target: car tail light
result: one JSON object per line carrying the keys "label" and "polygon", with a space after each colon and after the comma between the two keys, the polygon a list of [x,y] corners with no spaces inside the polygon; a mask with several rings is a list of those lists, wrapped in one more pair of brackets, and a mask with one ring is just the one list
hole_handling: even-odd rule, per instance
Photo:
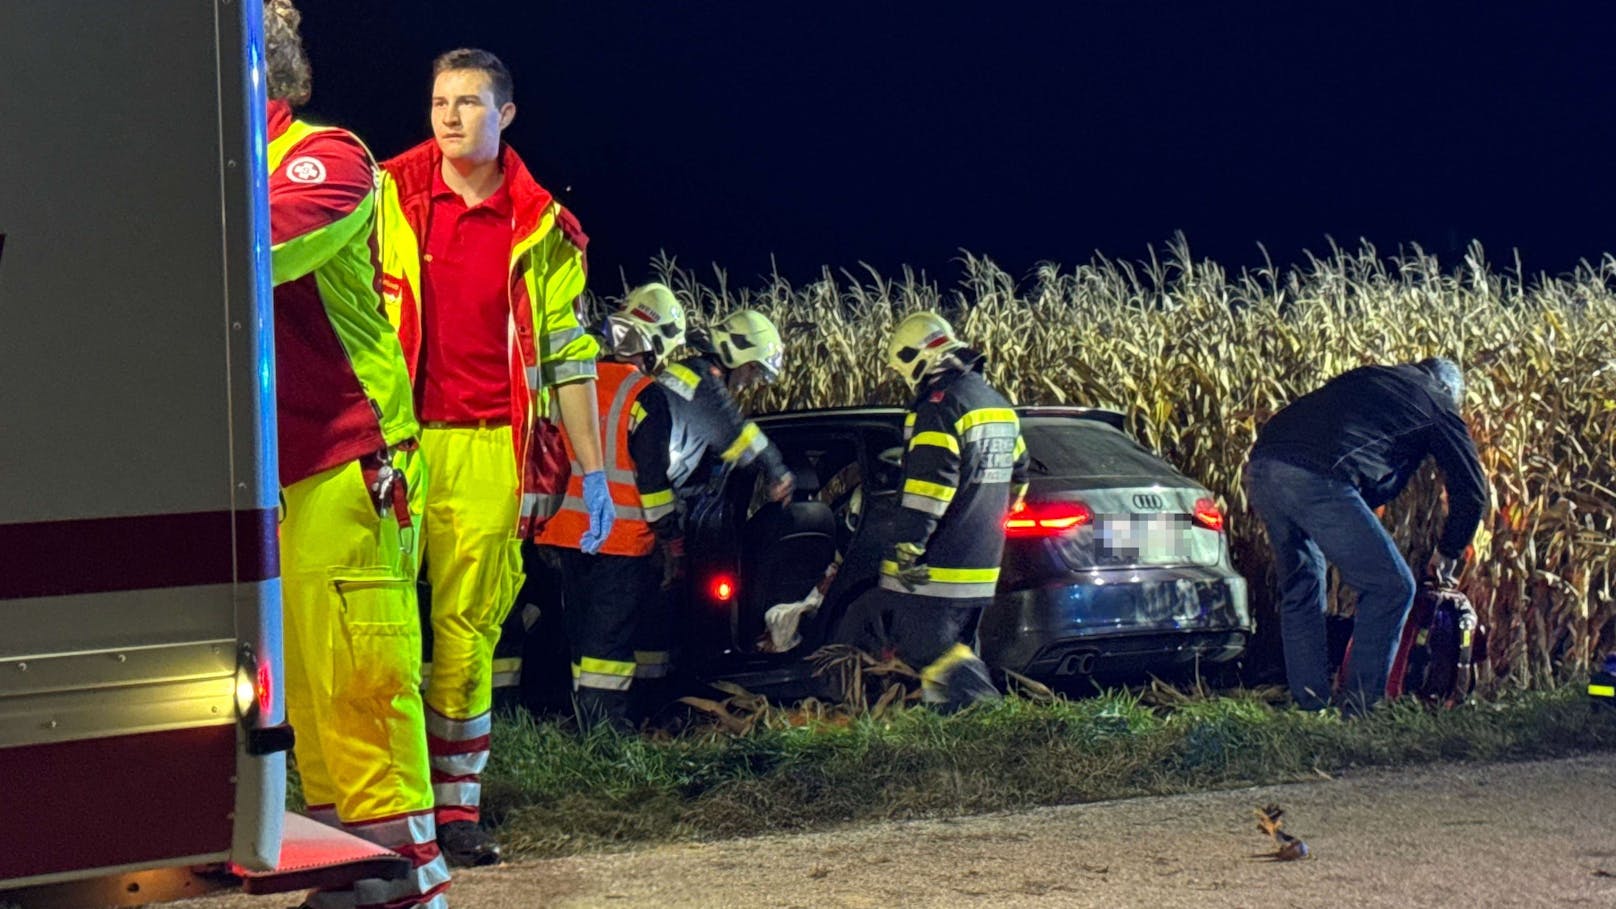
{"label": "car tail light", "polygon": [[730,576],[721,574],[714,577],[710,583],[709,591],[714,600],[723,603],[727,603],[733,598],[735,591],[735,584]]}
{"label": "car tail light", "polygon": [[1067,501],[1026,503],[1006,517],[1004,526],[1007,538],[1047,538],[1076,530],[1093,522],[1094,515],[1091,509],[1082,502]]}
{"label": "car tail light", "polygon": [[1223,513],[1211,498],[1201,498],[1196,501],[1193,512],[1193,518],[1196,524],[1204,528],[1220,532],[1224,530],[1225,518]]}

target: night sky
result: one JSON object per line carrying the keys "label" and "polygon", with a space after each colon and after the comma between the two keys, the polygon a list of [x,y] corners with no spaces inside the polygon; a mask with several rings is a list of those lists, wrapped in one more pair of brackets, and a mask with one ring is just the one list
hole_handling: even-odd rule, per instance
{"label": "night sky", "polygon": [[459,45],[481,46],[500,55],[515,73],[518,117],[506,135],[539,178],[577,212],[589,234],[593,285],[609,294],[649,276],[649,259],[662,248],[687,266],[724,265],[732,283],[758,285],[773,263],[794,282],[864,261],[891,275],[904,263],[951,282],[960,248],[988,255],[1019,275],[1044,259],[1077,265],[1095,253],[1137,260],[1182,229],[1195,253],[1235,267],[1261,264],[1260,242],[1278,263],[1366,236],[1387,253],[1412,240],[1451,263],[1473,237],[1504,267],[1518,248],[1528,272],[1560,272],[1616,248],[1611,165],[1616,159],[1616,4],[1597,2],[1151,2],[1147,0],[963,3],[815,0],[811,2],[429,2],[418,0],[302,0],[305,39],[315,67],[314,116],[353,128],[383,157],[431,135],[425,119],[431,57]]}

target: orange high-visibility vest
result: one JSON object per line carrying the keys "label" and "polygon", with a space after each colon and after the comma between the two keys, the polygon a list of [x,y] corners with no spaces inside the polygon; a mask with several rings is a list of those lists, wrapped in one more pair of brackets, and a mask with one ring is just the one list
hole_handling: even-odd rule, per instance
{"label": "orange high-visibility vest", "polygon": [[[641,392],[653,382],[652,378],[629,364],[602,360],[597,365],[596,388],[604,442],[603,460],[615,513],[615,523],[599,551],[605,555],[641,556],[652,553],[656,538],[647,521],[636,481],[635,466],[630,456],[628,439],[632,421],[632,407]],[[571,467],[571,474],[559,510],[544,526],[535,542],[577,549],[589,523],[583,495],[583,470],[577,459],[570,440],[563,431],[561,435]]]}

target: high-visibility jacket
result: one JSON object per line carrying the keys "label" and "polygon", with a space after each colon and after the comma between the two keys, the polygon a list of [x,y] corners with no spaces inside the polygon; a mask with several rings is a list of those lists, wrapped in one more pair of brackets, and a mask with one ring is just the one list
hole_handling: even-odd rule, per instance
{"label": "high-visibility jacket", "polygon": [[[651,525],[675,513],[674,495],[668,479],[668,409],[664,390],[649,376],[629,364],[611,359],[598,363],[597,393],[603,431],[603,459],[616,519],[599,552],[612,555],[641,556],[651,553],[657,540]],[[535,542],[577,549],[590,523],[583,496],[583,470],[573,451],[570,439],[562,435],[572,466],[566,493],[556,514],[544,525]]]}
{"label": "high-visibility jacket", "polygon": [[759,459],[770,484],[777,481],[787,473],[782,456],[755,422],[745,419],[727,388],[722,369],[710,358],[698,355],[669,364],[658,373],[657,381],[669,391],[672,417],[670,474],[675,488],[684,488],[705,456],[712,451],[725,466],[744,467]]}
{"label": "high-visibility jacket", "polygon": [[1025,494],[1029,461],[1015,411],[981,376],[982,358],[972,350],[961,352],[966,369],[947,371],[923,384],[905,420],[906,447],[900,513],[892,543],[910,543],[924,550],[921,561],[930,568],[931,580],[910,592],[897,580],[897,564],[891,558],[882,562],[881,587],[902,593],[953,600],[986,599],[995,595],[1004,545],[1003,523],[1012,503]]}
{"label": "high-visibility jacket", "polygon": [[[539,417],[549,416],[549,387],[595,378],[599,343],[585,332],[574,309],[574,301],[585,285],[587,238],[575,217],[535,180],[512,148],[502,147],[501,165],[512,201],[512,243],[506,280],[511,311],[509,330],[512,430],[522,501],[519,521],[513,532],[525,537],[539,499],[542,482],[534,436]],[[382,244],[387,314],[397,329],[412,380],[417,377],[420,358],[421,257],[427,230],[434,174],[442,165],[443,155],[432,139],[382,164]]]}
{"label": "high-visibility jacket", "polygon": [[314,126],[296,118],[285,100],[268,104],[268,153],[280,483],[285,486],[401,442],[418,434],[409,379],[397,334],[382,313],[380,269],[374,243],[376,226],[376,169],[369,152],[355,136],[342,129]]}

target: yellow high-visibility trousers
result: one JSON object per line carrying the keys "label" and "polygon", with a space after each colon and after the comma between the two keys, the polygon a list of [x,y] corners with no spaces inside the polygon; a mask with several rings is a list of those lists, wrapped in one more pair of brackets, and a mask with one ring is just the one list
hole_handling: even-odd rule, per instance
{"label": "yellow high-visibility trousers", "polygon": [[487,762],[491,723],[493,653],[504,621],[513,606],[523,580],[519,540],[514,536],[520,501],[512,435],[510,426],[424,428],[421,451],[433,476],[425,508],[425,572],[431,589],[432,667],[426,687],[427,725],[438,823],[479,820],[480,815],[480,776]]}
{"label": "yellow high-visibility trousers", "polygon": [[449,877],[437,847],[420,679],[421,637],[415,586],[419,513],[427,492],[424,465],[415,453],[398,451],[393,460],[407,482],[414,527],[402,529],[393,513],[378,515],[357,461],[330,469],[283,488],[284,512],[280,532],[287,713],[296,735],[295,753],[309,815],[403,853],[416,867],[405,881],[360,880],[351,891],[311,894],[309,904],[318,906],[393,905],[440,906]]}

